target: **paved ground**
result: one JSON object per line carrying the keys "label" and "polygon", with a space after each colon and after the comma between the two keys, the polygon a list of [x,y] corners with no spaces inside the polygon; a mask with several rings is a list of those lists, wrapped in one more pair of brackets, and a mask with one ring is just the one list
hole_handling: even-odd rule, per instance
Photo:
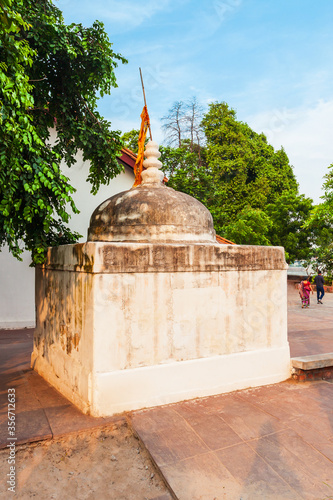
{"label": "paved ground", "polygon": [[302,384],[285,383],[186,402],[134,413],[132,417],[133,425],[176,497],[182,500],[258,500],[324,499],[333,498],[333,384],[325,381]]}
{"label": "paved ground", "polygon": [[333,293],[325,293],[322,306],[317,304],[316,293],[311,296],[311,303],[309,309],[302,309],[297,291],[288,294],[288,335],[292,357],[314,354],[320,354],[333,352]]}
{"label": "paved ground", "polygon": [[33,329],[11,331],[7,330],[0,331],[0,448],[6,447],[8,442],[8,389],[15,389],[15,435],[19,444],[58,437],[74,432],[92,429],[116,422],[126,417],[94,418],[83,414],[66,399],[49,385],[46,381],[30,368],[30,358],[32,349]]}
{"label": "paved ground", "polygon": [[[245,390],[219,396],[200,399],[133,413],[131,422],[176,497],[182,500],[246,500],[333,499],[333,380],[303,383],[287,382],[265,387]],[[288,308],[288,334],[292,357],[333,352],[333,294],[326,294],[322,305],[318,305],[313,294],[310,309],[302,309],[297,291],[289,293]]]}
{"label": "paved ground", "polygon": [[[329,381],[301,383],[287,382],[266,387],[243,391],[132,413],[133,426],[165,478],[173,494],[181,500],[302,499],[333,499],[333,384]],[[0,331],[0,448],[7,445],[8,426],[7,422],[8,388],[16,388],[16,428],[17,444],[51,438],[124,420],[125,416],[108,419],[97,419],[83,415],[41,378],[29,369],[32,335],[31,329],[16,332]],[[317,305],[314,299],[309,309],[301,309],[296,291],[289,296],[289,338],[292,356],[333,352],[333,294],[325,294],[324,305]]]}

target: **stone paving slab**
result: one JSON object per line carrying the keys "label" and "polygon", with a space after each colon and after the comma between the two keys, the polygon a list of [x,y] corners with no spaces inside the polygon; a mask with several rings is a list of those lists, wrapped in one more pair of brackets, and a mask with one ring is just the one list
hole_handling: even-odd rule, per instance
{"label": "stone paving slab", "polygon": [[133,412],[130,418],[135,431],[146,447],[174,495],[181,500],[225,499],[230,500],[280,500],[298,499],[315,500],[333,498],[333,384],[325,381],[301,384],[288,382],[189,401],[161,407]]}
{"label": "stone paving slab", "polygon": [[6,447],[10,438],[8,430],[8,389],[15,389],[15,429],[16,445],[20,444],[49,439],[74,432],[78,432],[113,424],[125,419],[125,416],[105,418],[96,418],[83,414],[73,405],[34,371],[30,369],[30,358],[32,349],[33,329],[24,329],[14,331],[0,330],[0,448]]}
{"label": "stone paving slab", "polygon": [[291,357],[295,357],[322,354],[333,352],[333,293],[326,293],[323,300],[323,304],[317,304],[315,298],[315,293],[312,297],[311,306],[307,309],[302,309],[297,290],[289,291],[288,300],[288,338],[290,346]]}

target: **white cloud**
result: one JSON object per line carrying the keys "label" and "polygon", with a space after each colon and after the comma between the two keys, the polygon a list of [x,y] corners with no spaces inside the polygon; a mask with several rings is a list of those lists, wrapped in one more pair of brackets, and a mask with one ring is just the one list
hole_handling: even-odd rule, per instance
{"label": "white cloud", "polygon": [[327,168],[333,161],[333,143],[332,139],[333,119],[333,100],[319,101],[316,105],[309,107],[275,109],[250,116],[246,120],[251,127],[258,132],[264,132],[267,136],[268,142],[278,149],[283,146],[289,158],[300,186],[300,191],[313,199],[315,203],[319,203],[322,192],[323,177],[327,172]]}
{"label": "white cloud", "polygon": [[108,27],[109,34],[113,35],[117,33],[129,31],[145,22],[157,13],[170,9],[168,8],[174,4],[169,0],[160,0],[157,2],[154,0],[146,0],[145,4],[132,0],[94,0],[93,5],[90,0],[82,0],[80,3],[80,9],[78,14],[77,7],[77,2],[69,0],[59,0],[56,5],[61,9],[66,10],[66,16],[71,16],[75,14],[76,18],[85,19],[92,21],[96,19],[102,20]]}

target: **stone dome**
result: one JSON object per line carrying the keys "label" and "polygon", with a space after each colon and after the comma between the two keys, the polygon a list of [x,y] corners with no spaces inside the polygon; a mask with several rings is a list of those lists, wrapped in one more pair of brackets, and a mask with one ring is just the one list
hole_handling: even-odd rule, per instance
{"label": "stone dome", "polygon": [[147,158],[144,162],[146,170],[142,172],[142,183],[138,186],[129,190],[115,195],[105,201],[95,209],[91,217],[88,233],[88,241],[108,241],[119,242],[123,241],[140,242],[151,242],[172,243],[185,241],[195,243],[216,243],[216,237],[211,214],[204,205],[192,197],[165,186],[162,182],[163,174],[159,169],[162,163],[157,159],[160,155],[157,144],[151,140],[147,145],[145,154]]}

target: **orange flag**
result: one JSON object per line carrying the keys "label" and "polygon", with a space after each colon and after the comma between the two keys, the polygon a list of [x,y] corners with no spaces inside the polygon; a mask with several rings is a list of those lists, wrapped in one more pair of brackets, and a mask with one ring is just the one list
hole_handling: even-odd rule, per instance
{"label": "orange flag", "polygon": [[142,181],[141,175],[143,166],[144,154],[144,149],[146,136],[150,123],[147,107],[146,104],[143,108],[141,115],[141,125],[139,134],[138,145],[138,150],[136,162],[134,166],[135,180],[133,187],[138,186]]}

